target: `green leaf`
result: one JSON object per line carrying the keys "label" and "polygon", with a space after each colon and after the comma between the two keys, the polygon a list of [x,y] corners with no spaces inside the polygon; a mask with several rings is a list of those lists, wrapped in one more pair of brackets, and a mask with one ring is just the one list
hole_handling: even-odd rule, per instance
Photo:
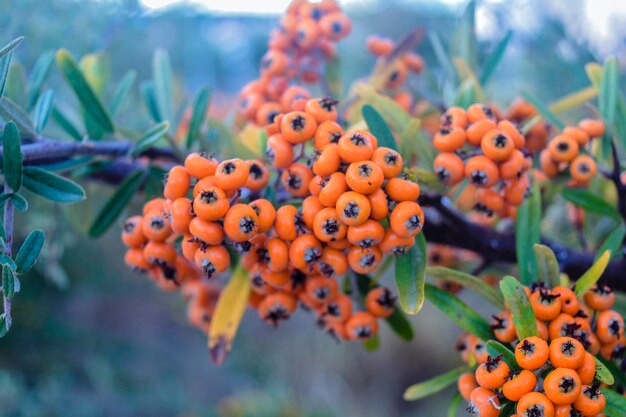
{"label": "green leaf", "polygon": [[16,272],[21,275],[29,271],[35,264],[39,256],[45,241],[45,233],[41,230],[37,229],[30,232],[20,248],[15,260],[16,264]]}
{"label": "green leaf", "polygon": [[504,307],[503,298],[502,294],[493,287],[489,285],[479,278],[464,272],[438,266],[426,268],[426,275],[436,279],[443,280],[455,283],[477,293],[485,298],[498,308],[503,309]]}
{"label": "green leaf", "polygon": [[26,90],[26,73],[24,67],[21,63],[12,60],[6,80],[6,87],[4,92],[5,96],[17,103],[25,103],[26,98],[25,94]]}
{"label": "green leaf", "polygon": [[35,193],[51,201],[62,203],[74,203],[82,201],[86,198],[84,189],[79,185],[72,181],[38,167],[25,167],[23,183],[26,188]]}
{"label": "green leaf", "polygon": [[167,52],[159,49],[160,50],[155,51],[153,59],[153,74],[154,90],[157,106],[162,119],[168,121],[173,121],[172,116],[173,112],[172,111],[172,78],[170,61]]}
{"label": "green leaf", "polygon": [[477,64],[477,57],[478,51],[475,27],[475,14],[476,2],[472,0],[468,4],[464,12],[454,30],[452,34],[451,49],[451,55],[453,58],[458,57],[462,58],[467,62],[471,69],[475,71]]}
{"label": "green leaf", "polygon": [[510,367],[514,368],[519,369],[519,366],[516,361],[514,352],[508,347],[500,342],[496,340],[490,340],[486,342],[486,347],[488,352],[490,356],[495,357],[501,354],[503,355],[503,359]]}
{"label": "green leaf", "polygon": [[578,298],[583,297],[585,293],[591,289],[601,277],[605,270],[610,260],[611,253],[607,249],[594,263],[577,281],[575,287],[575,292]]}
{"label": "green leaf", "polygon": [[622,244],[626,236],[626,225],[620,222],[620,224],[614,229],[611,232],[604,241],[600,248],[597,251],[596,259],[608,249],[611,253],[611,259],[618,259],[622,257]]}
{"label": "green leaf", "polygon": [[11,201],[16,209],[20,212],[25,212],[28,208],[28,204],[27,200],[20,194],[18,193],[14,193],[12,194],[11,195]]}
{"label": "green leaf", "polygon": [[12,55],[12,51],[9,51],[6,55],[0,58],[0,96],[1,98],[4,94],[11,64]]}
{"label": "green leaf", "polygon": [[560,285],[560,268],[555,254],[549,247],[539,244],[534,244],[534,250],[538,268],[537,273],[537,281],[549,284],[550,288]]}
{"label": "green leaf", "polygon": [[375,351],[379,349],[380,345],[380,339],[378,335],[373,335],[375,336],[371,337],[363,342],[363,345],[367,351]]}
{"label": "green leaf", "polygon": [[112,116],[115,116],[120,109],[122,105],[129,95],[136,78],[137,74],[135,70],[129,70],[124,76],[118,85],[114,93],[109,109]]}
{"label": "green leaf", "polygon": [[456,417],[458,412],[458,410],[463,400],[461,394],[457,391],[451,399],[449,405],[447,415],[447,417]]}
{"label": "green leaf", "polygon": [[592,193],[584,189],[576,188],[564,188],[561,193],[562,197],[566,200],[577,206],[582,208],[587,211],[610,217],[616,221],[620,221],[621,217],[617,210],[603,198]]}
{"label": "green leaf", "polygon": [[619,78],[619,65],[617,60],[614,56],[606,60],[603,70],[600,84],[598,100],[599,107],[599,111],[607,127],[611,127],[613,124],[615,119],[617,99],[618,92],[620,91]]}
{"label": "green leaf", "polygon": [[8,186],[15,192],[21,189],[23,172],[23,155],[21,151],[20,136],[17,127],[13,122],[8,122],[5,127],[2,138],[3,150],[3,175]]}
{"label": "green leaf", "polygon": [[604,365],[597,357],[594,357],[596,367],[596,371],[595,378],[601,382],[609,385],[613,385],[615,381],[613,375],[610,370],[606,367]]}
{"label": "green leaf", "polygon": [[493,338],[493,334],[488,323],[474,310],[457,297],[445,291],[430,284],[425,283],[425,292],[426,298],[460,327],[465,330],[475,335],[483,340],[489,340]]}
{"label": "green leaf", "polygon": [[14,49],[24,40],[24,36],[20,36],[16,38],[15,38],[1,49],[0,50],[0,57],[2,57],[6,55]]}
{"label": "green leaf", "polygon": [[608,388],[601,388],[601,390],[604,395],[606,399],[606,407],[602,412],[609,417],[622,417],[626,415],[626,399],[623,395],[619,394],[613,390]]}
{"label": "green leaf", "polygon": [[28,80],[27,91],[27,109],[30,110],[34,107],[39,97],[42,87],[49,75],[54,61],[55,55],[53,51],[46,51],[38,58],[30,75]]}
{"label": "green leaf", "polygon": [[516,241],[516,252],[520,274],[521,281],[526,285],[530,284],[536,279],[537,273],[537,260],[534,255],[534,245],[540,243],[541,235],[540,229],[541,217],[541,192],[536,181],[533,181],[530,196],[519,206],[517,215],[515,239]]}
{"label": "green leaf", "polygon": [[409,386],[404,392],[403,399],[407,401],[415,401],[429,396],[439,392],[451,385],[455,384],[460,376],[465,373],[472,370],[467,366],[462,366],[446,373],[430,379],[426,381]]}
{"label": "green leaf", "polygon": [[56,55],[56,61],[65,78],[81,103],[86,113],[90,115],[92,119],[104,132],[113,133],[114,127],[109,115],[88,82],[72,56],[66,49],[60,49]]}
{"label": "green leaf", "polygon": [[369,104],[362,105],[362,115],[370,131],[378,140],[378,146],[385,147],[398,151],[398,147],[395,139],[389,127],[381,115]]}
{"label": "green leaf", "polygon": [[143,134],[142,138],[137,142],[132,151],[132,156],[137,156],[158,142],[163,136],[169,128],[169,122],[165,121],[158,124],[154,126]]}
{"label": "green leaf", "polygon": [[[194,100],[192,115],[189,125],[186,142],[187,148],[191,148],[195,140],[200,133],[201,127],[204,122],[209,104],[211,90],[207,87],[203,87],[196,96]],[[264,147],[260,149],[265,149]]]}
{"label": "green leaf", "polygon": [[10,327],[10,322],[7,323],[4,312],[3,314],[0,315],[0,337],[4,337],[7,334]]}
{"label": "green leaf", "polygon": [[83,141],[83,136],[75,126],[59,109],[55,107],[52,111],[52,118],[58,125],[65,132],[76,141]]}
{"label": "green leaf", "polygon": [[16,265],[13,259],[5,254],[0,254],[0,264],[13,270],[17,269],[16,268]]}
{"label": "green leaf", "polygon": [[424,297],[425,270],[427,263],[426,242],[422,233],[416,236],[414,245],[408,253],[396,257],[395,272],[395,279],[398,290],[399,303],[403,310],[410,314],[417,314],[423,307]]}
{"label": "green leaf", "polygon": [[159,112],[155,96],[155,92],[154,87],[152,83],[148,81],[145,82],[140,85],[140,90],[143,97],[148,110],[151,116],[154,121],[159,122],[163,120]]}
{"label": "green leaf", "polygon": [[524,291],[522,284],[514,278],[510,276],[505,276],[500,282],[500,288],[504,296],[505,302],[515,325],[518,337],[521,340],[531,336],[536,336],[538,333],[536,319],[528,297]]}
{"label": "green leaf", "polygon": [[405,316],[400,310],[401,309],[396,308],[390,316],[386,318],[386,321],[395,333],[400,336],[403,340],[407,341],[411,341],[414,336],[414,332],[409,322]]}
{"label": "green leaf", "polygon": [[37,133],[41,133],[45,127],[47,123],[53,107],[54,94],[52,90],[48,90],[42,94],[36,104],[34,117],[35,121],[35,129]]}
{"label": "green leaf", "polygon": [[601,366],[605,370],[610,372],[612,377],[618,384],[622,386],[626,386],[626,376],[623,371],[618,368],[615,362],[611,360],[607,360],[600,356],[596,356],[596,372],[600,372]]}
{"label": "green leaf", "polygon": [[0,115],[6,122],[13,121],[18,128],[22,136],[31,137],[38,137],[32,122],[28,114],[17,104],[5,96],[0,99]]}
{"label": "green leaf", "polygon": [[540,115],[549,122],[556,126],[560,130],[564,130],[565,124],[541,102],[533,96],[526,92],[522,92],[522,97],[536,108]]}
{"label": "green leaf", "polygon": [[118,217],[140,187],[144,179],[143,172],[138,170],[128,176],[108,201],[101,209],[89,230],[89,236],[94,237],[99,237],[105,232]]}
{"label": "green leaf", "polygon": [[428,37],[436,57],[439,64],[443,69],[449,80],[454,80],[456,76],[455,68],[449,56],[446,51],[440,38],[436,32],[430,31],[429,30]]}
{"label": "green leaf", "polygon": [[480,76],[480,82],[483,86],[487,84],[495,70],[498,66],[504,54],[512,36],[513,32],[509,29],[504,37],[501,41],[500,41],[491,54],[488,59]]}
{"label": "green leaf", "polygon": [[341,62],[339,56],[336,56],[331,59],[332,60],[326,61],[325,70],[324,68],[326,81],[329,93],[331,97],[337,98],[342,96],[342,92],[343,88],[341,77]]}
{"label": "green leaf", "polygon": [[514,414],[516,406],[516,402],[509,402],[502,405],[501,408],[500,412],[498,417],[510,417]]}
{"label": "green leaf", "polygon": [[4,297],[11,299],[15,292],[15,278],[13,270],[6,266],[2,268],[2,288]]}

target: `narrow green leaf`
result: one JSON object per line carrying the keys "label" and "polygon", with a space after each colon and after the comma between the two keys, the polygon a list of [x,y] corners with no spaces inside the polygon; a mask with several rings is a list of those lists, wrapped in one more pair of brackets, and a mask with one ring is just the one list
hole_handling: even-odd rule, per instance
{"label": "narrow green leaf", "polygon": [[599,111],[607,127],[611,127],[614,123],[616,111],[617,97],[620,88],[619,83],[619,65],[617,60],[614,56],[606,60],[606,62],[603,69],[598,98]]}
{"label": "narrow green leaf", "polygon": [[342,96],[343,86],[341,76],[341,61],[338,54],[330,60],[326,62],[325,69],[324,69],[327,86],[331,97],[337,98]]}
{"label": "narrow green leaf", "polygon": [[65,78],[81,103],[86,113],[90,115],[92,119],[104,132],[113,133],[114,127],[109,115],[99,99],[87,81],[84,75],[71,55],[66,49],[60,49],[56,55],[56,61]]}
{"label": "narrow green leaf", "polygon": [[0,254],[0,264],[13,270],[17,269],[16,268],[16,265],[13,259],[5,254]]}
{"label": "narrow green leaf", "polygon": [[24,67],[21,63],[14,60],[11,63],[6,81],[6,87],[4,93],[4,95],[16,103],[22,104],[26,102],[26,73]]}
{"label": "narrow green leaf", "polygon": [[609,417],[622,417],[626,415],[626,398],[622,395],[609,388],[601,388],[601,390],[604,395],[606,399],[606,407],[602,412]]}
{"label": "narrow green leaf", "polygon": [[152,83],[148,81],[141,84],[140,89],[142,95],[147,108],[153,120],[157,122],[162,122],[162,117],[159,111],[156,100],[154,87]]}
{"label": "narrow green leaf", "polygon": [[564,188],[561,193],[562,197],[566,200],[577,206],[582,208],[587,211],[610,217],[616,221],[620,221],[621,217],[617,210],[603,198],[592,193],[587,190],[578,188]]}
{"label": "narrow green leaf", "polygon": [[550,288],[560,285],[560,268],[555,254],[549,247],[539,244],[534,244],[534,250],[538,268],[537,273],[537,281],[549,284]]}
{"label": "narrow green leaf", "polygon": [[38,229],[31,231],[21,246],[15,259],[16,265],[16,272],[19,274],[24,274],[32,268],[36,262],[39,256],[45,240],[45,233],[41,230]]}
{"label": "narrow green leaf", "polygon": [[447,417],[456,417],[458,412],[458,410],[463,400],[462,396],[461,395],[457,390],[454,395],[451,399],[449,405],[447,413]]}
{"label": "narrow green leaf", "polygon": [[464,272],[438,266],[426,268],[426,275],[436,279],[443,280],[455,283],[475,292],[488,300],[495,306],[501,309],[504,309],[503,297],[501,293],[496,289],[477,277]]}
{"label": "narrow green leaf", "polygon": [[54,94],[52,90],[48,90],[42,94],[36,104],[34,112],[35,125],[35,129],[37,133],[41,133],[45,127],[47,123],[53,107]]}
{"label": "narrow green leaf", "polygon": [[155,51],[153,58],[153,74],[154,90],[157,106],[160,116],[166,121],[173,121],[172,116],[172,104],[173,100],[172,95],[172,74],[169,56],[166,51],[158,49],[160,50]]}
{"label": "narrow green leaf", "polygon": [[89,230],[90,237],[99,237],[105,232],[118,217],[129,202],[139,189],[144,179],[143,172],[138,170],[128,176],[108,201],[101,209]]}
{"label": "narrow green leaf", "polygon": [[4,94],[11,64],[12,55],[12,51],[9,51],[6,55],[0,58],[0,96],[1,98]]}
{"label": "narrow green leaf", "polygon": [[613,375],[610,370],[606,367],[604,365],[597,357],[594,357],[596,367],[596,371],[595,378],[601,382],[609,385],[613,385],[615,381]]}
{"label": "narrow green leaf", "polygon": [[502,40],[498,44],[487,60],[487,61],[480,76],[480,82],[482,86],[486,85],[495,71],[499,64],[505,52],[508,45],[513,34],[512,30],[508,30],[506,34]]}
{"label": "narrow green leaf", "polygon": [[12,121],[16,124],[22,136],[31,137],[37,137],[37,134],[33,125],[32,121],[27,113],[17,104],[7,97],[0,97],[0,117],[7,122]]}
{"label": "narrow green leaf", "polygon": [[135,156],[139,155],[146,150],[158,142],[163,136],[169,128],[169,122],[165,121],[158,124],[154,126],[143,134],[142,138],[137,142],[132,151],[132,155]]}
{"label": "narrow green leaf", "polygon": [[399,303],[403,310],[409,314],[417,314],[423,306],[424,298],[425,271],[427,263],[427,253],[426,242],[422,233],[416,236],[414,245],[408,253],[396,257],[395,272],[395,279],[398,290]]}
{"label": "narrow green leaf", "polygon": [[[187,148],[191,148],[195,140],[200,133],[201,127],[205,120],[211,94],[211,90],[207,87],[203,87],[196,96],[194,100],[192,114],[190,121],[186,140]],[[259,149],[266,149],[263,147]]]}
{"label": "narrow green leaf", "polygon": [[407,401],[415,401],[429,396],[439,392],[451,385],[455,384],[460,376],[465,373],[471,371],[471,368],[467,366],[462,366],[446,373],[430,379],[426,381],[409,386],[404,392],[403,399]]}
{"label": "narrow green leaf", "polygon": [[610,260],[611,253],[607,249],[594,263],[576,282],[575,291],[578,298],[583,297],[585,293],[591,289],[601,277],[605,270]]}
{"label": "narrow green leaf", "polygon": [[494,357],[503,354],[503,359],[510,367],[514,368],[519,369],[519,366],[516,361],[514,352],[510,348],[496,340],[490,340],[486,342],[486,347],[488,352],[490,356]]}
{"label": "narrow green leaf", "polygon": [[1,49],[0,50],[0,57],[2,57],[6,55],[14,49],[24,40],[24,36],[20,36],[16,38],[15,38]]}
{"label": "narrow green leaf", "polygon": [[127,72],[119,83],[113,95],[113,97],[109,107],[110,112],[112,116],[116,115],[125,101],[129,95],[136,78],[137,74],[135,70],[131,70]]}
{"label": "narrow green leaf", "polygon": [[531,336],[536,336],[538,332],[537,327],[536,319],[528,297],[524,291],[522,284],[514,278],[510,276],[505,276],[500,282],[500,288],[504,296],[505,302],[514,322],[519,339],[521,340]]}
{"label": "narrow green leaf", "polygon": [[396,308],[390,316],[386,318],[386,321],[395,333],[399,336],[406,341],[411,341],[414,336],[414,332],[409,322],[405,316],[400,310],[401,309]]}
{"label": "narrow green leaf", "polygon": [[541,215],[541,192],[536,181],[533,181],[530,196],[519,206],[517,215],[515,239],[516,239],[516,251],[521,281],[527,286],[537,278],[537,260],[534,255],[534,245],[540,243],[541,235],[540,231]]}
{"label": "narrow green leaf", "polygon": [[626,386],[626,374],[622,371],[618,367],[614,361],[605,359],[601,356],[596,356],[596,372],[599,372],[601,368],[611,373],[611,375],[618,384],[622,386]]}
{"label": "narrow green leaf", "polygon": [[475,14],[476,2],[473,0],[468,3],[466,8],[452,34],[451,49],[451,56],[454,58],[459,57],[465,60],[472,70],[476,71],[478,50],[475,26]]}
{"label": "narrow green leaf", "polygon": [[526,92],[522,92],[522,97],[536,108],[538,112],[542,115],[544,119],[551,123],[555,126],[560,130],[564,129],[565,124],[541,102],[533,96]]}
{"label": "narrow green leaf", "polygon": [[11,200],[15,208],[20,212],[25,212],[28,208],[28,203],[26,199],[19,193],[15,193],[11,194]]}
{"label": "narrow green leaf", "polygon": [[2,268],[2,289],[4,297],[11,299],[15,292],[15,278],[13,270],[6,266]]}
{"label": "narrow green leaf", "polygon": [[46,51],[38,58],[29,77],[27,87],[27,109],[30,111],[35,105],[39,97],[42,88],[51,71],[55,56],[53,51]]}
{"label": "narrow green leaf", "polygon": [[493,339],[493,334],[488,323],[474,310],[457,297],[441,289],[430,284],[425,283],[425,292],[426,298],[460,327],[468,332],[473,334],[483,340],[489,340]]}
{"label": "narrow green leaf", "polygon": [[381,115],[375,110],[373,106],[367,104],[362,106],[362,115],[370,131],[378,140],[378,146],[385,147],[398,151],[397,143],[389,127]]}
{"label": "narrow green leaf", "polygon": [[5,317],[5,315],[4,313],[0,315],[0,338],[5,336],[7,334],[10,327],[10,321],[8,324]]}
{"label": "narrow green leaf", "polygon": [[515,413],[516,403],[514,402],[508,402],[504,404],[503,404],[499,413],[498,417],[510,417]]}
{"label": "narrow green leaf", "polygon": [[8,186],[15,192],[21,188],[22,183],[23,169],[22,165],[23,161],[23,155],[21,151],[20,136],[17,127],[13,122],[8,122],[5,127],[2,138],[3,150],[3,175]]}
{"label": "narrow green leaf", "polygon": [[375,336],[371,337],[363,342],[363,345],[367,351],[375,351],[379,349],[380,347],[380,339],[378,335],[373,335]]}
{"label": "narrow green leaf", "polygon": [[443,68],[445,73],[449,80],[454,80],[456,76],[455,68],[449,56],[446,51],[444,46],[440,38],[436,32],[429,31],[428,36],[430,42],[434,52],[439,65]]}
{"label": "narrow green leaf", "polygon": [[622,244],[626,237],[626,225],[620,223],[616,228],[612,230],[603,243],[597,251],[596,259],[598,259],[605,251],[609,250],[611,253],[611,259],[618,259],[622,257]]}
{"label": "narrow green leaf", "polygon": [[74,203],[79,202],[85,199],[85,191],[80,185],[70,180],[40,168],[36,167],[24,167],[24,172],[23,185],[31,191],[51,201],[62,203]]}
{"label": "narrow green leaf", "polygon": [[82,141],[83,137],[79,131],[74,125],[58,108],[54,107],[52,111],[52,118],[58,125],[65,132],[76,141]]}

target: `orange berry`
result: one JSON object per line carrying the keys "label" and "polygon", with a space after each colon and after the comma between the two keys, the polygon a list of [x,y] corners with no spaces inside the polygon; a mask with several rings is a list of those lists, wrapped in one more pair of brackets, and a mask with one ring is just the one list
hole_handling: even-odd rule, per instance
{"label": "orange berry", "polygon": [[224,230],[229,239],[230,239],[234,242],[242,242],[250,239],[257,233],[259,228],[258,223],[258,218],[254,209],[248,205],[242,204],[236,204],[229,209],[224,218]]}
{"label": "orange berry", "polygon": [[525,369],[520,371],[512,371],[507,382],[506,381],[502,387],[502,392],[506,398],[512,401],[518,401],[525,395],[531,392],[535,389],[537,382],[537,378],[534,373]]}
{"label": "orange berry", "polygon": [[257,216],[258,222],[259,232],[263,233],[269,231],[273,227],[276,216],[276,210],[271,202],[265,199],[259,199],[252,201],[249,205],[255,212]]}
{"label": "orange berry", "polygon": [[440,122],[442,126],[447,127],[457,127],[462,129],[466,128],[468,123],[466,113],[464,109],[460,107],[449,107],[446,111],[441,117]]}
{"label": "orange berry", "polygon": [[610,287],[603,285],[596,285],[584,295],[584,300],[586,305],[593,310],[598,311],[602,311],[610,309],[613,305],[615,300],[615,295],[613,291]]}
{"label": "orange berry", "polygon": [[502,361],[502,355],[495,357],[489,357],[486,362],[480,364],[476,370],[475,377],[476,375],[476,380],[481,387],[493,390],[502,387],[508,378],[510,372],[510,368],[506,362]]}
{"label": "orange berry", "polygon": [[573,408],[585,417],[592,417],[596,416],[603,411],[606,405],[606,398],[597,385],[583,385],[581,395],[577,398],[573,404]]}
{"label": "orange berry", "polygon": [[466,162],[465,169],[465,175],[470,181],[473,184],[480,187],[491,187],[499,180],[499,173],[497,165],[490,159],[484,156],[480,155],[472,157]]}
{"label": "orange berry", "polygon": [[194,199],[193,205],[193,209],[196,215],[202,219],[208,221],[215,221],[220,219],[229,211],[230,204],[223,190],[215,186],[201,188]]}
{"label": "orange berry", "polygon": [[341,164],[341,159],[339,155],[337,144],[331,143],[320,150],[317,150],[314,155],[314,162],[312,168],[313,172],[317,175],[324,177],[331,175],[333,173],[338,171]]}
{"label": "orange berry", "polygon": [[515,148],[513,140],[501,131],[496,129],[486,132],[481,141],[481,148],[485,156],[496,162],[503,162],[510,158]]}
{"label": "orange berry", "polygon": [[375,270],[379,265],[383,255],[377,247],[363,248],[356,246],[352,246],[348,252],[348,264],[353,271],[360,274],[366,274]]}
{"label": "orange berry", "polygon": [[487,119],[496,120],[496,116],[493,111],[489,106],[482,104],[473,104],[466,110],[466,114],[469,122],[474,123],[480,120]]}
{"label": "orange berry", "polygon": [[353,314],[346,323],[346,331],[350,340],[357,340],[361,341],[366,340],[374,336],[378,333],[378,324],[376,318],[369,313],[360,311]]}
{"label": "orange berry", "polygon": [[571,337],[560,337],[551,341],[549,349],[549,358],[553,366],[562,368],[577,369],[583,364],[585,350],[582,344],[577,340]]}
{"label": "orange berry", "polygon": [[380,250],[385,254],[399,255],[403,255],[408,252],[413,245],[415,240],[414,236],[405,237],[401,237],[397,235],[390,229],[385,232],[385,235],[379,246]]}
{"label": "orange berry", "polygon": [[224,232],[222,226],[215,222],[209,222],[198,217],[194,217],[189,224],[189,233],[206,244],[209,245],[218,245],[222,244],[224,237]]}
{"label": "orange berry", "polygon": [[555,409],[553,404],[544,394],[537,392],[531,392],[526,394],[518,401],[516,409],[517,413],[520,417],[554,417]]}
{"label": "orange berry", "polygon": [[337,118],[337,111],[336,109],[337,101],[334,100],[328,97],[320,99],[309,99],[306,103],[305,108],[305,112],[314,117],[317,123],[322,123],[326,121],[335,121]]}
{"label": "orange berry", "polygon": [[350,164],[345,174],[346,182],[349,187],[354,191],[365,195],[370,194],[381,187],[385,178],[382,169],[372,161],[362,161]]}
{"label": "orange berry", "polygon": [[343,239],[346,235],[348,227],[341,221],[337,212],[334,208],[328,207],[322,209],[315,215],[313,223],[313,231],[316,237],[323,242],[335,241]]}
{"label": "orange berry", "polygon": [[480,146],[483,138],[489,131],[496,129],[497,125],[493,120],[489,119],[483,119],[473,123],[467,127],[466,134],[466,138],[468,142],[474,146]]}
{"label": "orange berry", "polygon": [[545,364],[549,357],[550,352],[547,343],[543,340],[535,336],[531,336],[519,342],[515,349],[515,357],[517,362],[523,369],[534,370],[539,368]]}
{"label": "orange berry", "polygon": [[374,152],[371,159],[375,164],[381,168],[385,179],[394,178],[401,173],[403,166],[403,159],[399,153],[392,149],[384,147],[379,147]]}
{"label": "orange berry", "polygon": [[579,376],[575,370],[564,368],[556,368],[549,373],[545,378],[543,384],[543,388],[547,397],[556,405],[572,404],[581,393],[582,385]]}
{"label": "orange berry", "polygon": [[345,133],[338,141],[338,148],[339,154],[343,160],[350,163],[354,162],[358,162],[370,159],[376,147],[377,142],[375,137],[369,133],[361,130],[354,130]]}
{"label": "orange berry", "polygon": [[300,163],[293,163],[283,172],[281,177],[282,183],[286,190],[292,195],[296,197],[306,197],[309,193],[309,184],[313,178],[313,174],[309,168],[305,165]]}
{"label": "orange berry", "polygon": [[336,205],[337,201],[342,194],[346,192],[347,186],[345,175],[340,172],[336,172],[325,178],[320,181],[321,189],[318,196],[320,204],[326,207],[333,207]]}
{"label": "orange berry", "polygon": [[280,134],[276,134],[268,137],[267,147],[265,153],[269,160],[275,167],[280,169],[287,168],[293,161],[294,155],[292,145]]}
{"label": "orange berry", "polygon": [[467,408],[470,413],[478,417],[498,417],[500,408],[500,403],[497,394],[493,391],[481,387],[477,387],[470,393],[470,402],[468,408]]}
{"label": "orange berry", "polygon": [[292,205],[283,205],[276,212],[274,228],[275,232],[282,240],[289,241],[296,239],[297,235],[303,230],[304,223],[301,215],[296,207]]}
{"label": "orange berry", "polygon": [[124,257],[124,261],[126,265],[136,272],[145,272],[153,266],[145,257],[143,249],[135,247],[130,247],[126,252]]}
{"label": "orange berry", "polygon": [[552,159],[556,162],[570,162],[579,154],[579,146],[577,140],[567,135],[561,134],[552,139],[548,145],[547,149]]}
{"label": "orange berry", "polygon": [[153,211],[144,216],[142,224],[143,233],[150,241],[162,242],[166,240],[172,233],[170,222],[165,214],[160,211]]}
{"label": "orange berry", "polygon": [[258,306],[258,312],[260,317],[264,320],[276,326],[279,322],[287,319],[292,315],[296,308],[297,304],[296,298],[292,295],[285,292],[279,291],[265,296]]}
{"label": "orange berry", "polygon": [[370,217],[375,220],[380,220],[386,218],[389,212],[389,208],[387,202],[387,196],[382,189],[378,189],[372,193],[367,196],[371,208]]}
{"label": "orange berry", "polygon": [[326,146],[332,143],[338,144],[339,140],[344,133],[343,128],[337,123],[333,121],[323,121],[318,127],[315,133],[314,138],[314,144],[315,148],[319,150],[323,150]]}
{"label": "orange berry", "polygon": [[444,127],[435,134],[433,140],[433,144],[435,148],[441,152],[453,152],[461,148],[465,143],[466,138],[466,134],[464,130],[458,127]]}
{"label": "orange berry", "polygon": [[434,160],[434,170],[440,180],[447,185],[454,185],[460,182],[464,176],[464,165],[462,159],[454,153],[439,153]]}
{"label": "orange berry", "polygon": [[397,202],[408,201],[416,202],[419,197],[421,190],[419,184],[410,180],[396,177],[388,180],[385,186],[385,192],[392,200]]}
{"label": "orange berry", "polygon": [[260,161],[249,161],[249,175],[244,185],[247,189],[254,191],[258,191],[264,188],[268,184],[269,178],[269,172],[263,165]]}
{"label": "orange berry", "polygon": [[578,123],[578,127],[586,132],[591,138],[595,138],[599,137],[604,136],[605,132],[605,127],[604,122],[600,120],[588,119],[583,119]]}
{"label": "orange berry", "polygon": [[206,278],[212,278],[218,274],[227,270],[230,264],[230,256],[225,247],[221,246],[207,246],[209,247],[197,249],[195,256],[195,264],[202,272]]}
{"label": "orange berry", "polygon": [[424,224],[424,214],[422,208],[418,203],[410,201],[402,201],[393,210],[390,216],[390,227],[397,236],[404,237],[415,236],[420,232]]}
{"label": "orange berry", "polygon": [[313,266],[320,258],[322,254],[322,246],[319,240],[314,236],[310,234],[304,234],[294,239],[289,248],[289,259],[294,267],[301,270],[307,270]]}
{"label": "orange berry", "polygon": [[597,167],[595,160],[591,156],[587,155],[579,155],[570,163],[570,174],[573,179],[581,183],[586,183],[591,180],[596,173]]}
{"label": "orange berry", "polygon": [[143,216],[132,216],[124,222],[122,229],[122,240],[125,245],[130,248],[135,248],[139,247],[145,243],[147,239],[143,231]]}
{"label": "orange berry", "polygon": [[366,196],[352,191],[348,191],[339,196],[336,201],[336,210],[342,222],[349,226],[355,226],[364,223],[369,217],[371,209],[369,201]]}
{"label": "orange berry", "polygon": [[343,251],[326,246],[323,250],[321,258],[319,260],[316,266],[319,273],[328,278],[335,278],[344,275],[347,271],[348,265],[347,258]]}
{"label": "orange berry", "polygon": [[462,374],[457,381],[457,387],[461,395],[465,401],[469,402],[471,393],[474,389],[478,387],[478,385],[472,372],[467,372]]}
{"label": "orange berry", "polygon": [[365,304],[367,311],[377,318],[387,318],[394,312],[396,299],[392,294],[390,290],[384,287],[379,287],[369,291],[365,300]]}

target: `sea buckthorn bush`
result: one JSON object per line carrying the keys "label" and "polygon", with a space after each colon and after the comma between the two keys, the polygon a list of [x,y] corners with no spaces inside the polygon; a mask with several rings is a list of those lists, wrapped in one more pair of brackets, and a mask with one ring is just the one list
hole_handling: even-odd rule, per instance
{"label": "sea buckthorn bush", "polygon": [[[179,293],[186,306],[186,320],[207,337],[210,359],[220,365],[237,346],[236,335],[248,309],[279,332],[290,330],[281,324],[303,309],[316,326],[336,342],[353,341],[349,348],[375,350],[385,341],[384,326],[401,339],[427,345],[438,342],[438,334],[414,335],[413,320],[435,321],[440,313],[421,309],[427,301],[462,330],[456,345],[462,364],[447,373],[408,387],[403,398],[417,401],[451,386],[450,417],[462,410],[479,417],[617,417],[626,415],[626,366],[624,252],[626,237],[626,107],[617,58],[586,65],[588,85],[546,105],[526,89],[504,104],[487,87],[513,34],[506,32],[489,53],[478,52],[474,2],[470,2],[452,34],[450,46],[418,26],[397,40],[368,30],[359,52],[341,50],[341,44],[358,22],[334,0],[293,0],[268,35],[267,49],[258,63],[258,76],[241,87],[229,109],[210,109],[211,89],[200,88],[193,97],[176,97],[169,54],[162,50],[154,52],[152,77],[140,85],[145,113],[131,118],[151,121],[131,128],[115,118],[133,89],[136,73],[130,71],[110,93],[104,80],[106,59],[96,53],[77,60],[65,49],[40,57],[22,94],[11,60],[24,38],[18,37],[0,50],[0,116],[2,133],[3,221],[0,228],[3,310],[0,320],[0,336],[5,336],[13,325],[12,302],[20,303],[21,282],[40,256],[51,257],[44,230],[36,229],[17,239],[13,224],[32,209],[27,225],[36,224],[40,200],[73,205],[96,193],[88,182],[96,180],[115,187],[94,215],[63,214],[77,223],[89,223],[85,234],[97,239],[110,229],[121,236],[125,265],[166,292]],[[42,88],[54,64],[82,122],[80,126],[54,102],[54,90]],[[343,84],[337,66],[353,53],[370,53],[374,66],[359,78]],[[438,59],[428,61],[427,38]]]}

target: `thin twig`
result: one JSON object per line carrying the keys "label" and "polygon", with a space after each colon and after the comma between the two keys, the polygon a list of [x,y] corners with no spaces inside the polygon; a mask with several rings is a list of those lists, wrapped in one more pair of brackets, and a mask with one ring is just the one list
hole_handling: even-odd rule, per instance
{"label": "thin twig", "polygon": [[[8,257],[12,257],[13,229],[14,207],[11,199],[8,199],[5,204],[4,211],[4,221],[5,237],[4,254]],[[3,304],[5,325],[7,330],[11,327],[12,322],[11,313],[11,299],[4,294],[3,295]],[[5,183],[4,189],[5,193],[12,193],[12,189]]]}

